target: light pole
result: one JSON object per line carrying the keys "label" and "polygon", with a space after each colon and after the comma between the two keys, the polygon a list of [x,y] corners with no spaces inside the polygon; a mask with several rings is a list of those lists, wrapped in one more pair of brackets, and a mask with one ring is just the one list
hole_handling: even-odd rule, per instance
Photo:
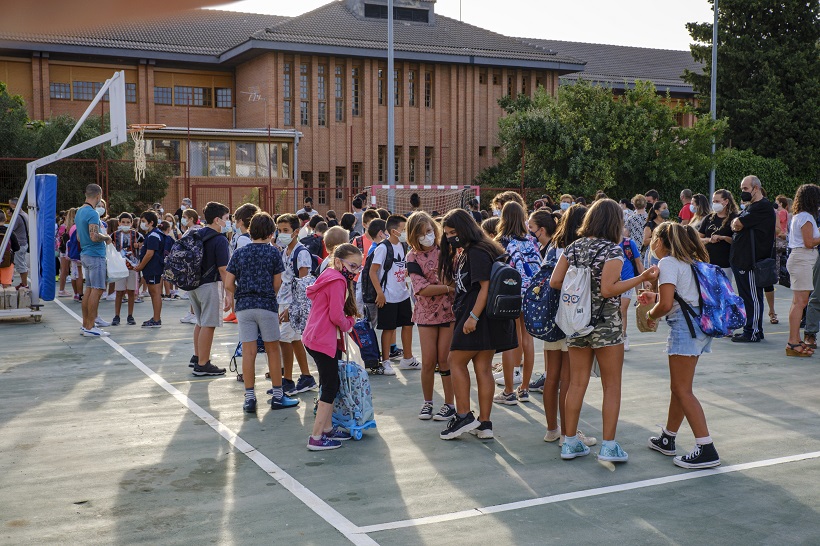
{"label": "light pole", "polygon": [[[719,13],[718,0],[714,0],[714,19],[713,24],[712,47],[711,76],[710,99],[710,110],[712,122],[716,120],[716,99],[717,77],[717,58],[718,36],[718,17]],[[715,170],[714,163],[716,151],[716,140],[713,132],[712,143],[712,158],[713,164],[710,172],[709,185],[709,194],[711,198],[715,191]]]}
{"label": "light pole", "polygon": [[[388,53],[387,76],[387,110],[388,114],[387,125],[387,185],[392,186],[395,184],[395,149],[394,118],[395,92],[393,34],[393,0],[388,0]],[[393,214],[395,211],[395,190],[391,187],[388,190],[388,208]]]}

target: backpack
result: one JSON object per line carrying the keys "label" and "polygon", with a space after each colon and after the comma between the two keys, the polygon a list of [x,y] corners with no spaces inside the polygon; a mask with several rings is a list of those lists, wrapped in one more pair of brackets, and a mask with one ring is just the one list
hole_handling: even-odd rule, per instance
{"label": "backpack", "polygon": [[312,264],[310,272],[305,277],[299,277],[298,262],[298,255],[303,250],[309,252],[305,246],[297,246],[294,250],[292,258],[292,263],[294,274],[294,278],[291,283],[292,301],[289,308],[289,318],[291,325],[296,332],[300,333],[304,331],[312,305],[311,300],[307,297],[306,292],[307,288],[315,283],[317,275],[314,273],[318,270],[319,264],[316,256],[310,253]]}
{"label": "backpack", "polygon": [[[586,265],[578,265],[578,259],[579,249],[575,249],[573,263],[569,265],[564,279],[561,291],[559,305],[555,321],[557,325],[566,335],[568,339],[583,337],[590,334],[601,317],[606,299],[593,319],[591,308],[592,292],[591,285],[591,268]],[[589,263],[593,264],[604,249],[602,247]]]}
{"label": "backpack", "polygon": [[360,354],[364,364],[368,368],[373,369],[377,368],[381,363],[381,356],[377,336],[370,323],[366,309],[365,316],[357,320],[350,334],[352,338],[360,350]]}
{"label": "backpack", "polygon": [[70,236],[67,243],[67,254],[70,259],[76,261],[80,261],[81,257],[81,246],[77,236],[77,231],[76,228]]}
{"label": "backpack", "polygon": [[696,314],[693,308],[675,292],[674,298],[680,305],[687,323],[692,338],[696,337],[692,318],[697,319],[699,326],[703,333],[710,337],[728,337],[732,335],[734,330],[744,327],[746,320],[746,311],[742,298],[735,294],[730,281],[721,268],[713,264],[696,261],[691,266],[699,294],[700,315]]}
{"label": "backpack", "polygon": [[521,276],[522,296],[530,284],[532,277],[540,271],[541,267],[541,257],[534,242],[528,238],[522,240],[512,237],[506,247],[506,251],[510,258],[510,265],[519,271]]}
{"label": "backpack", "polygon": [[322,237],[318,237],[314,235],[310,235],[305,237],[300,240],[300,243],[305,246],[312,255],[317,257],[321,256],[322,250]]}
{"label": "backpack", "polygon": [[[5,253],[0,262],[0,268],[4,268],[8,267],[12,265],[15,253],[11,247],[11,240],[9,240]],[[7,232],[9,233],[8,238],[11,239],[11,232]],[[4,237],[0,236],[0,241],[1,243]],[[1,235],[5,234],[6,232],[0,234]]]}
{"label": "backpack", "polygon": [[[376,302],[376,291],[369,274],[377,248],[374,249],[367,258],[361,274],[362,294],[362,302],[372,304]],[[393,265],[395,258],[392,244],[388,239],[378,244],[386,246],[386,256],[382,268],[380,284],[383,291],[387,281],[387,275]],[[408,248],[406,243],[401,243],[406,257]]]}
{"label": "backpack", "polygon": [[629,237],[622,240],[621,247],[624,253],[625,259],[629,260],[632,264],[634,273],[637,277],[638,273],[638,259],[634,255],[632,251],[631,240]]}
{"label": "backpack", "polygon": [[299,247],[297,246],[293,257],[292,264],[294,275],[294,279],[299,279],[299,268],[297,267],[297,263],[298,252],[303,249],[308,251],[311,258],[311,265],[308,273],[314,277],[319,277],[321,262],[316,254],[312,253],[306,246]]}
{"label": "backpack", "polygon": [[202,271],[205,242],[220,234],[211,229],[206,235],[203,228],[194,230],[188,230],[184,236],[173,244],[170,252],[165,261],[164,278],[183,290],[190,291],[195,289],[202,284],[202,278],[213,273],[215,266],[207,271]]}
{"label": "backpack", "polygon": [[557,261],[555,247],[550,247],[546,260],[540,271],[533,276],[529,286],[524,295],[522,310],[525,328],[534,337],[549,342],[558,341],[566,337],[563,331],[556,325],[555,321],[560,299],[560,291],[550,287],[549,282]]}
{"label": "backpack", "polygon": [[493,262],[490,275],[487,304],[484,312],[489,320],[511,320],[519,317],[522,309],[522,293],[521,288],[522,280],[520,272],[508,264],[509,256],[504,253]]}

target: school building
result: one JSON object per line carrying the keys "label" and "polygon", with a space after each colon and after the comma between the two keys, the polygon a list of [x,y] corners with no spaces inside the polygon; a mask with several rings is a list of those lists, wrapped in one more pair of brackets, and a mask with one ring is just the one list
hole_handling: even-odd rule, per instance
{"label": "school building", "polygon": [[[637,78],[654,80],[661,94],[669,90],[677,100],[694,101],[692,89],[679,79],[684,67],[693,66],[688,53],[509,37],[435,14],[435,0],[394,0],[395,71],[387,75],[387,0],[337,0],[294,18],[213,10],[186,11],[170,17],[87,30],[37,34],[0,30],[0,81],[7,82],[10,92],[24,96],[32,120],[67,114],[79,117],[104,81],[116,70],[125,70],[128,123],[164,123],[168,129],[146,133],[149,159],[181,161],[179,177],[185,184],[172,184],[167,199],[172,206],[187,192],[198,206],[219,197],[232,207],[251,194],[262,196],[259,203],[283,212],[292,208],[294,187],[313,196],[318,209],[348,210],[350,197],[371,184],[387,184],[387,103],[395,104],[395,180],[397,184],[470,184],[481,171],[495,162],[498,120],[504,114],[496,101],[504,95],[532,94],[540,86],[554,94],[559,85],[585,76],[619,90]],[[387,79],[395,81],[395,96],[387,96]]]}

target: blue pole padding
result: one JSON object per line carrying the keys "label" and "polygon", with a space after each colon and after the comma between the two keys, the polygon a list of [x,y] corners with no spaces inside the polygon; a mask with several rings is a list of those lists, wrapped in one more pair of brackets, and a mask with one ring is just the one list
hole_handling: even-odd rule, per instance
{"label": "blue pole padding", "polygon": [[38,234],[39,280],[39,296],[42,301],[53,301],[55,297],[56,283],[55,247],[56,229],[56,208],[57,176],[53,174],[39,174],[34,177],[38,210],[37,219]]}

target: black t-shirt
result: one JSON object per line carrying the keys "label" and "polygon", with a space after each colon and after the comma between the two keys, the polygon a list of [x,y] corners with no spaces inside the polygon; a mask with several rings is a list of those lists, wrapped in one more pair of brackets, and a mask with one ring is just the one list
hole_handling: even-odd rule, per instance
{"label": "black t-shirt", "polygon": [[[769,199],[764,198],[747,206],[745,210],[738,217],[743,225],[743,230],[734,233],[730,259],[731,265],[740,270],[747,271],[753,268],[754,262],[772,257],[774,245],[776,214]],[[755,245],[754,251],[755,257],[753,261],[752,234],[754,234]]]}
{"label": "black t-shirt", "polygon": [[482,223],[483,219],[481,214],[480,211],[472,211],[470,212],[475,221],[480,225]]}
{"label": "black t-shirt", "polygon": [[[724,219],[719,217],[714,212],[704,219],[700,227],[699,232],[703,235],[708,238],[714,235],[725,237],[732,237],[733,233],[731,229],[731,221],[738,216],[735,213],[729,216],[724,226]],[[730,262],[731,244],[725,241],[720,241],[716,243],[706,243],[705,246],[710,258],[709,262],[722,268],[726,268],[730,266]]]}
{"label": "black t-shirt", "polygon": [[472,247],[462,252],[457,261],[455,274],[456,296],[454,308],[458,308],[463,313],[469,314],[480,290],[480,281],[489,281],[493,262],[493,257],[486,251],[480,248]]}
{"label": "black t-shirt", "polygon": [[[213,283],[220,279],[219,268],[228,266],[229,260],[229,243],[226,237],[220,233],[212,237],[204,243],[203,248],[202,271],[203,271],[202,284]],[[208,231],[202,233],[203,237],[209,231],[215,231],[208,227],[201,228]]]}

